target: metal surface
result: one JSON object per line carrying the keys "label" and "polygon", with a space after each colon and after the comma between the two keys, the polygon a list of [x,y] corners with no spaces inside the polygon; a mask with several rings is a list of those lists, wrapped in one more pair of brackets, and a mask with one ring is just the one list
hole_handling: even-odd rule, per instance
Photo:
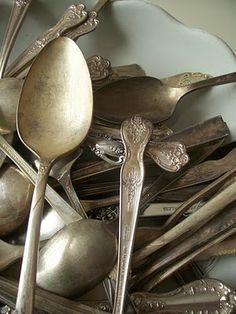
{"label": "metal surface", "polygon": [[32,0],[25,0],[23,1],[15,0],[14,5],[12,9],[10,18],[8,23],[6,32],[3,40],[1,49],[0,54],[0,78],[2,78],[4,73],[5,68],[7,64],[8,58],[9,56],[15,41],[18,33],[25,17]]}
{"label": "metal surface", "polygon": [[230,255],[236,255],[236,233],[220,243],[214,245],[205,251],[201,254],[196,257],[196,260],[205,260],[209,259],[213,257],[225,256]]}
{"label": "metal surface", "polygon": [[111,271],[116,261],[116,256],[117,244],[116,237],[109,231],[104,223],[99,221],[87,219],[82,221],[77,221],[63,228],[40,250],[37,275],[37,285],[42,288],[65,297],[77,297],[94,287],[104,279]]}
{"label": "metal surface", "polygon": [[135,281],[138,282],[142,281],[145,277],[152,275],[159,272],[164,269],[171,264],[175,263],[182,257],[196,250],[200,247],[211,243],[216,238],[228,232],[236,227],[236,218],[235,203],[225,208],[224,212],[212,219],[203,226],[192,235],[186,239],[165,251],[158,254],[159,256],[151,258],[151,260],[145,268],[136,276]]}
{"label": "metal surface", "polygon": [[5,236],[13,231],[19,227],[24,221],[27,217],[30,208],[30,204],[33,190],[32,186],[26,177],[14,166],[5,165],[0,171],[0,189],[1,193],[0,196],[1,200],[0,205],[0,236]]}
{"label": "metal surface", "polygon": [[148,293],[135,293],[131,296],[139,314],[148,313],[187,313],[196,314],[201,313],[224,314],[234,313],[236,308],[236,293],[226,285],[219,281],[214,279],[205,279],[201,280],[195,281],[167,293],[160,294]]}
{"label": "metal surface", "polygon": [[16,111],[20,96],[23,84],[23,80],[14,78],[5,78],[0,80],[0,95],[1,93],[0,102],[0,108],[1,112],[0,123],[0,133],[3,134],[7,134],[16,130]]}
{"label": "metal surface", "polygon": [[[58,313],[73,314],[106,314],[106,312],[98,310],[95,312],[94,308],[84,305],[81,303],[70,300],[51,293],[38,288],[36,288],[35,309],[35,313],[46,314],[54,314]],[[15,304],[16,297],[17,291],[17,282],[5,278],[0,276],[0,301],[3,302],[12,308],[14,308]]]}
{"label": "metal surface", "polygon": [[[67,38],[61,37],[47,45],[35,61],[29,72],[24,84],[19,103],[17,115],[17,130],[24,144],[40,158],[40,163],[37,182],[35,188],[32,201],[20,278],[16,307],[16,312],[29,314],[33,312],[34,293],[39,236],[41,219],[43,207],[47,178],[53,161],[78,147],[85,137],[91,124],[92,114],[92,93],[91,82],[86,62],[82,54],[77,45]],[[72,89],[70,85],[78,87]]]}
{"label": "metal surface", "polygon": [[[168,231],[162,236],[157,239],[153,241],[145,248],[138,251],[134,254],[133,258],[133,262],[136,263],[158,250],[165,245],[169,243],[174,240],[175,241],[180,237],[188,235],[194,231],[194,229],[199,228],[208,221],[224,209],[225,206],[234,201],[236,196],[234,192],[235,191],[236,183],[234,182],[225,189],[217,194],[212,198],[196,212],[184,219],[184,220]],[[219,184],[219,181],[218,182],[214,184]],[[223,179],[220,182],[222,184]],[[235,169],[233,170],[235,174]]]}
{"label": "metal surface", "polygon": [[20,54],[14,62],[7,68],[6,73],[7,76],[17,76],[24,70],[30,66],[34,59],[43,48],[51,41],[61,35],[69,29],[78,24],[80,24],[85,20],[87,16],[87,12],[83,9],[86,7],[82,4],[72,5],[66,10],[61,18],[56,25],[51,28],[44,33],[34,42]]}
{"label": "metal surface", "polygon": [[113,312],[115,314],[123,314],[127,285],[127,283],[134,239],[134,235],[137,221],[138,212],[144,177],[144,173],[143,156],[145,148],[151,136],[153,125],[148,121],[143,119],[139,116],[135,116],[123,122],[121,128],[121,133],[126,152],[126,155],[124,163],[121,169],[120,182],[121,186],[120,187],[120,205],[119,228],[118,268],[115,302]]}
{"label": "metal surface", "polygon": [[169,77],[163,78],[160,80],[165,84],[175,87],[181,87],[193,84],[193,83],[211,78],[212,76],[208,74],[206,74],[199,72],[185,72],[183,73],[177,74]]}
{"label": "metal surface", "polygon": [[0,271],[2,271],[13,263],[19,258],[23,256],[24,247],[20,245],[16,245],[10,244],[1,240],[0,241]]}
{"label": "metal surface", "polygon": [[[47,184],[45,197],[49,204],[56,210],[58,214],[64,222],[66,224],[70,223],[74,221],[82,218],[57,192],[48,185]],[[15,164],[29,180],[33,184],[35,185],[37,180],[37,174],[32,168],[6,140],[0,134],[0,148]]]}
{"label": "metal surface", "polygon": [[144,77],[130,78],[124,81],[115,82],[96,91],[94,97],[94,112],[96,117],[103,120],[120,124],[121,122],[135,114],[139,114],[144,117],[155,123],[167,120],[172,114],[179,100],[185,95],[195,90],[207,87],[230,83],[236,81],[236,72],[231,73],[201,81],[185,86],[176,88],[163,83],[162,81],[152,77]]}

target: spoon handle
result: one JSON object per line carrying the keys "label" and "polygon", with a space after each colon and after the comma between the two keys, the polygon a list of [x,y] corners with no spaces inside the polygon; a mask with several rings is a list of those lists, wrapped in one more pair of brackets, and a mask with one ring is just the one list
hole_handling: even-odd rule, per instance
{"label": "spoon handle", "polygon": [[143,156],[145,148],[151,136],[153,128],[151,122],[143,119],[139,116],[135,116],[128,120],[124,121],[121,127],[121,135],[125,146],[126,154],[126,158],[121,169],[120,203],[119,234],[118,265],[117,283],[114,309],[113,314],[122,314],[124,306],[126,290],[133,245],[134,236],[138,213],[139,205],[142,189],[144,177],[144,173]]}
{"label": "spoon handle", "polygon": [[34,59],[43,48],[51,41],[56,38],[60,36],[69,29],[81,23],[85,20],[87,16],[87,12],[83,9],[86,7],[82,4],[76,5],[71,5],[64,13],[60,20],[51,28],[44,33],[34,42],[20,54],[17,58],[8,68],[6,72],[6,76],[17,76],[26,68],[28,68]]}
{"label": "spoon handle", "polygon": [[236,82],[236,72],[232,72],[232,73],[227,74],[211,78],[205,80],[199,81],[190,85],[188,85],[182,88],[181,86],[182,96],[192,91],[203,88],[208,87],[226,84]]}
{"label": "spoon handle", "polygon": [[58,180],[62,186],[67,195],[68,198],[72,205],[72,206],[79,215],[84,218],[88,218],[88,217],[82,203],[80,201],[75,190],[71,180],[70,174],[70,169],[68,169],[69,171],[66,171],[60,179]]}
{"label": "spoon handle", "polygon": [[[141,260],[158,250],[165,245],[169,243],[192,233],[194,229],[199,228],[208,221],[223,210],[225,207],[236,199],[235,188],[236,190],[236,182],[230,183],[230,185],[213,197],[204,205],[196,212],[193,213],[174,227],[168,231],[162,236],[152,242],[144,248],[136,252],[133,261],[136,263]],[[231,171],[235,173],[236,169],[235,168]],[[219,180],[217,183],[219,184]],[[186,202],[189,203],[189,201]]]}
{"label": "spoon handle", "polygon": [[17,298],[16,303],[16,313],[23,314],[29,314],[33,313],[33,309],[35,289],[37,266],[39,243],[40,227],[44,204],[44,196],[46,188],[47,181],[50,168],[50,162],[44,162],[40,161],[38,176],[35,187],[32,199],[29,218],[28,223],[27,232],[24,251],[21,269]]}
{"label": "spoon handle", "polygon": [[224,234],[236,227],[236,208],[234,203],[225,208],[224,212],[217,216],[207,223],[201,228],[188,238],[177,244],[173,247],[160,254],[156,257],[154,256],[152,260],[144,270],[143,268],[134,280],[138,282],[141,281],[146,277],[158,272],[164,269],[171,264],[175,263],[179,259],[183,256],[186,256],[190,252],[196,250],[201,246],[205,245],[212,242],[216,238],[223,234]]}
{"label": "spoon handle", "polygon": [[[51,206],[56,210],[58,214],[63,220],[66,225],[76,220],[83,219],[67,202],[65,202],[63,198],[48,185],[47,184],[46,193],[46,199]],[[34,184],[36,184],[37,174],[31,167],[14,149],[0,134],[0,148],[18,167],[30,181]]]}
{"label": "spoon handle", "polygon": [[155,274],[145,282],[142,286],[143,291],[150,291],[154,289],[156,287],[163,281],[177,271],[182,267],[193,260],[194,259],[200,254],[209,248],[213,246],[213,245],[221,242],[232,235],[236,233],[236,227],[229,229],[229,230],[218,237],[211,242],[204,245],[185,256],[181,258],[181,259],[167,267],[159,273]]}
{"label": "spoon handle", "polygon": [[4,73],[4,72],[7,62],[9,56],[22,23],[25,17],[30,4],[31,4],[32,0],[15,0],[14,5],[12,9],[10,18],[8,23],[7,28],[4,39],[3,38],[2,48],[0,54],[0,78],[2,78]]}
{"label": "spoon handle", "polygon": [[131,297],[138,312],[139,313],[160,313],[164,312],[179,313],[190,313],[195,314],[200,313],[225,314],[231,313],[235,310],[236,304],[236,293],[230,288],[219,281],[214,279],[204,279],[202,280],[197,280],[181,287],[173,291],[163,294],[159,294],[140,292],[134,293]]}
{"label": "spoon handle", "polygon": [[91,32],[96,28],[99,22],[96,18],[97,17],[97,13],[95,11],[91,11],[90,13],[89,11],[88,19],[81,25],[68,31],[65,35],[66,36],[71,39],[75,41],[81,36],[82,36]]}

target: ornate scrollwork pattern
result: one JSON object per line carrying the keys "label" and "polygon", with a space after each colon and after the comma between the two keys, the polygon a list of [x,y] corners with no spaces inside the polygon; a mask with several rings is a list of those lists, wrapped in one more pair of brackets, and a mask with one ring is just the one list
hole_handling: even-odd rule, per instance
{"label": "ornate scrollwork pattern", "polygon": [[[132,298],[136,307],[140,313],[154,312],[161,309],[168,312],[169,305],[173,312],[176,297],[176,312],[180,311],[181,304],[179,302],[181,296],[184,296],[184,303],[182,307],[182,311],[187,314],[226,314],[233,313],[236,307],[236,293],[231,289],[218,280],[210,279],[204,280],[198,280],[165,294],[137,293],[132,294]],[[210,309],[208,308],[207,303],[207,299],[206,297],[204,303],[201,304],[202,294],[205,296],[209,295]],[[215,300],[213,304],[213,296],[215,296]],[[214,303],[215,309],[213,306]]]}
{"label": "ornate scrollwork pattern", "polygon": [[99,21],[97,18],[97,13],[93,11],[92,11],[88,13],[88,18],[83,24],[67,33],[66,36],[72,39],[72,40],[76,40],[77,38],[90,32],[94,30],[97,26],[99,22]]}
{"label": "ornate scrollwork pattern", "polygon": [[143,120],[141,116],[135,115],[135,116],[131,118],[130,122],[128,124],[127,130],[130,135],[132,140],[135,144],[142,141],[142,135],[144,135],[146,130],[147,130],[146,123],[145,125],[145,120]]}
{"label": "ornate scrollwork pattern", "polygon": [[150,146],[148,152],[151,158],[162,168],[167,171],[174,172],[176,172],[188,162],[189,160],[188,154],[186,153],[186,149],[184,145],[180,143],[176,142],[160,142],[155,144],[155,146]]}
{"label": "ornate scrollwork pattern", "polygon": [[33,0],[18,0],[14,3],[19,7],[24,7],[29,4],[31,4],[29,3]]}
{"label": "ornate scrollwork pattern", "polygon": [[8,306],[7,305],[1,308],[0,309],[0,314],[11,314],[12,312],[11,313],[12,309]]}
{"label": "ornate scrollwork pattern", "polygon": [[111,69],[111,64],[109,60],[105,59],[100,56],[96,55],[91,57],[86,60],[89,70],[92,81],[101,80],[107,78],[110,74],[112,70]]}

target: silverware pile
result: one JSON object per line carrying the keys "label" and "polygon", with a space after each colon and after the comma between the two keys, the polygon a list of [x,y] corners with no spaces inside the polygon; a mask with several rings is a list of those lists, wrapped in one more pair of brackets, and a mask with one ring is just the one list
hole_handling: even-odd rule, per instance
{"label": "silverware pile", "polygon": [[[235,254],[236,212],[236,181],[236,152],[234,143],[224,145],[230,131],[220,115],[175,133],[164,124],[172,115],[180,99],[191,92],[202,88],[236,82],[236,72],[214,77],[206,74],[189,72],[162,79],[146,76],[141,67],[135,64],[112,67],[110,61],[96,55],[86,59],[74,41],[97,28],[99,11],[107,4],[108,0],[99,0],[93,11],[88,12],[83,4],[73,5],[66,10],[57,24],[44,33],[7,67],[8,58],[21,25],[32,2],[15,0],[0,55],[0,105],[1,109],[0,132],[1,201],[0,210],[0,291],[1,313],[29,314],[34,313],[107,313],[234,313],[236,309],[236,293],[225,284],[216,279],[208,279],[193,270],[198,261],[226,254]],[[171,278],[178,278],[178,288],[166,291],[163,285]],[[97,297],[98,292],[103,294],[102,299]]]}

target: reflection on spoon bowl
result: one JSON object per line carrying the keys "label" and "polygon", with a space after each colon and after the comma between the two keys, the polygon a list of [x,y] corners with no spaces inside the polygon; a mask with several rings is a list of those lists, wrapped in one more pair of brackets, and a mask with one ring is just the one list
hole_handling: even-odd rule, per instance
{"label": "reflection on spoon bowl", "polygon": [[33,188],[30,183],[15,166],[4,165],[0,172],[0,188],[1,192],[0,197],[1,197],[0,206],[0,236],[4,236],[10,233],[19,227],[23,223],[27,216],[30,206]]}

